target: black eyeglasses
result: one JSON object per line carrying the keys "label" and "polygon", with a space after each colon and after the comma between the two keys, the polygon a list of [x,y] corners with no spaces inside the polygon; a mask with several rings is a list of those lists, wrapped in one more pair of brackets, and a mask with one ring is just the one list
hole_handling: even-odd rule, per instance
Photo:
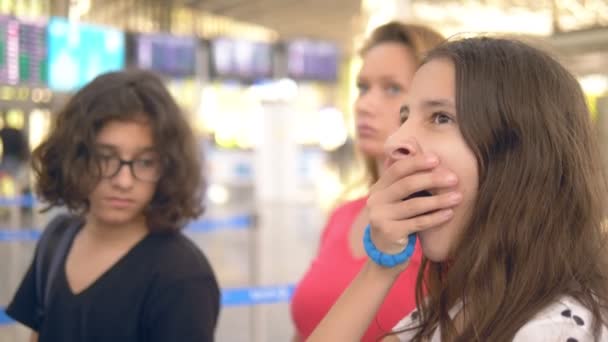
{"label": "black eyeglasses", "polygon": [[101,172],[101,176],[105,178],[113,178],[118,174],[124,165],[128,166],[133,177],[141,181],[152,182],[158,181],[161,175],[162,171],[161,163],[157,157],[140,157],[130,160],[124,160],[115,155],[101,154],[97,156]]}

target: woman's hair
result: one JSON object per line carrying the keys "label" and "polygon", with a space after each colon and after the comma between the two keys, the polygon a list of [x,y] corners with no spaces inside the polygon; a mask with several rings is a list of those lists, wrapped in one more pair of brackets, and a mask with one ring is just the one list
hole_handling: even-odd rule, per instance
{"label": "woman's hair", "polygon": [[[415,64],[420,64],[426,52],[430,50],[441,43],[445,40],[442,35],[431,29],[421,25],[401,23],[402,22],[393,21],[376,28],[364,43],[360,51],[362,58],[370,50],[378,45],[385,43],[397,43],[409,48],[413,55]],[[366,176],[373,185],[379,178],[376,162],[373,158],[364,157]]]}
{"label": "woman's hair", "polygon": [[[424,63],[440,59],[451,61],[455,68],[455,97],[459,126],[465,140],[476,156],[479,172],[478,191],[471,215],[448,262],[437,263],[424,259],[419,275],[416,290],[420,321],[415,342],[429,337],[440,326],[443,341],[510,341],[521,327],[542,309],[564,296],[571,296],[589,309],[594,318],[593,327],[597,336],[601,323],[606,323],[608,296],[607,279],[606,240],[602,225],[604,215],[606,188],[600,157],[584,96],[576,79],[549,55],[518,41],[496,38],[470,38],[447,43],[430,52]],[[448,310],[461,300],[464,305],[464,328],[456,331]]]}
{"label": "woman's hair", "polygon": [[194,219],[202,213],[202,197],[204,190],[201,163],[201,154],[189,125],[175,101],[157,76],[147,71],[131,70],[104,74],[96,78],[73,96],[58,114],[48,138],[33,152],[32,163],[37,182],[36,193],[51,206],[66,205],[70,210],[84,212],[89,208],[88,198],[100,180],[99,166],[94,154],[96,137],[101,128],[111,120],[124,121],[146,119],[151,127],[156,150],[161,158],[163,169],[152,200],[144,211],[149,227],[154,231],[174,229],[183,226],[188,219]]}

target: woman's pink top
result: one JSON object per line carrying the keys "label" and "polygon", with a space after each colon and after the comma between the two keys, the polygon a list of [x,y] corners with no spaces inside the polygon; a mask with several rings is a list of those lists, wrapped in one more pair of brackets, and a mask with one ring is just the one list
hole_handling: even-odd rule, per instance
{"label": "woman's pink top", "polygon": [[[365,206],[367,197],[343,204],[332,212],[322,234],[319,251],[306,273],[297,286],[291,304],[291,313],[300,339],[306,339],[312,332],[342,293],[359,272],[366,261],[367,257],[356,258],[352,254],[349,242],[349,232],[356,217]],[[380,308],[375,319],[370,325],[361,341],[375,341],[393,328],[401,319],[409,314],[415,307],[415,284],[421,261],[421,252],[418,244],[407,269],[401,274]]]}

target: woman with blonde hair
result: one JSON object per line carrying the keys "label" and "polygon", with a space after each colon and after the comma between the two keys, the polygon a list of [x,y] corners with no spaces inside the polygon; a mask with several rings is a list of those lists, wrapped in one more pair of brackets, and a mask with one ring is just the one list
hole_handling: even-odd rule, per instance
{"label": "woman with blonde hair", "polygon": [[[356,146],[365,159],[370,185],[376,182],[384,167],[383,145],[387,137],[399,127],[399,110],[410,88],[411,79],[424,54],[444,40],[441,35],[424,26],[394,22],[390,22],[375,29],[360,51],[363,63],[357,79],[359,94],[354,106],[356,125]],[[364,207],[367,197],[341,204],[332,212],[323,231],[318,252],[309,269],[297,286],[293,299],[291,309],[297,335],[296,340],[307,338],[343,291],[365,264],[365,255],[361,240],[365,226],[370,222]],[[411,269],[403,274],[373,322],[368,325],[363,341],[374,341],[393,326],[403,316],[415,307],[414,289],[417,270],[420,261],[420,251],[416,250]]]}

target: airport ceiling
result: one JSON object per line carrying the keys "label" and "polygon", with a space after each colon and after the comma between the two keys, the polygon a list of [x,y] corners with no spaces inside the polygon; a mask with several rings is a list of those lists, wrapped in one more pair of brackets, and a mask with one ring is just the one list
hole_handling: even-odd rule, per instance
{"label": "airport ceiling", "polygon": [[[383,6],[392,2],[384,0],[211,0],[172,0],[179,4],[243,21],[257,24],[273,29],[285,38],[304,36],[331,40],[339,43],[344,50],[352,50],[354,35],[363,33],[367,19],[362,8]],[[585,29],[591,26],[608,26],[608,0],[465,0],[402,0],[403,8],[412,8],[413,20],[427,23],[433,27],[452,25],[457,28],[460,23],[453,23],[459,19],[471,21],[455,11],[455,7],[465,7],[470,12],[482,8],[493,8],[508,14],[516,14],[525,11],[536,13],[542,13],[554,31],[578,29],[577,24]],[[423,17],[423,9],[438,12],[454,12],[453,16]]]}
{"label": "airport ceiling", "polygon": [[241,21],[253,23],[275,30],[283,38],[302,37],[325,39],[340,43],[344,47],[350,44],[353,34],[361,29],[359,23],[361,0],[183,0],[187,5],[216,14],[233,18]]}
{"label": "airport ceiling", "polygon": [[[89,15],[82,18],[97,22],[104,22],[126,20],[136,13],[149,12],[154,21],[165,21],[161,27],[171,27],[171,8],[187,8],[265,27],[277,33],[282,38],[306,37],[334,41],[347,53],[352,53],[354,37],[363,34],[368,18],[364,8],[383,6],[392,2],[387,0],[103,0],[88,0],[90,4]],[[558,37],[558,45],[570,54],[576,54],[577,60],[569,61],[583,67],[591,61],[604,60],[608,49],[608,0],[407,0],[403,0],[404,8],[411,8],[413,20],[440,28],[450,27],[456,31],[463,24],[481,22],[484,16],[476,13],[494,14],[499,17],[520,15],[524,12],[530,14],[527,20],[517,18],[505,24],[507,29],[533,24],[535,20],[544,21],[548,32],[581,30],[592,32]],[[95,20],[96,13],[105,13],[103,20]],[[593,53],[585,58],[577,58],[590,51]],[[447,30],[448,35],[454,31]]]}

